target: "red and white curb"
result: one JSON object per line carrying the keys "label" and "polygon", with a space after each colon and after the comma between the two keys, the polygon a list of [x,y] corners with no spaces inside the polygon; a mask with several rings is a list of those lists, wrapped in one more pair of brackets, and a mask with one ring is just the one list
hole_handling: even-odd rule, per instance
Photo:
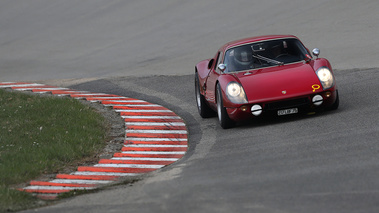
{"label": "red and white curb", "polygon": [[78,167],[77,171],[70,174],[57,174],[54,180],[50,181],[31,181],[28,186],[19,190],[32,193],[37,196],[43,199],[54,199],[61,193],[77,190],[91,190],[118,180],[120,177],[131,176],[135,176],[156,170],[173,163],[185,155],[187,150],[188,134],[186,126],[183,120],[172,111],[162,106],[141,100],[115,95],[100,93],[94,93],[69,89],[34,83],[14,82],[0,82],[0,88],[9,88],[13,90],[27,91],[31,91],[35,93],[49,93],[59,96],[69,96],[73,98],[82,99],[92,102],[98,102],[106,106],[112,107],[125,121],[126,127],[124,145],[121,151],[114,154],[111,159],[102,159],[96,164],[92,166],[82,166]]}

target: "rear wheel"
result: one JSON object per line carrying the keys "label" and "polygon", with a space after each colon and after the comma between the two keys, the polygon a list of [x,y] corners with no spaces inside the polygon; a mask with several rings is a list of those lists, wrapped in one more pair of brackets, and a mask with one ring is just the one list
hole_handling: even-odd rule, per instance
{"label": "rear wheel", "polygon": [[198,111],[201,117],[204,118],[208,118],[213,116],[214,115],[214,111],[208,106],[204,97],[200,92],[200,87],[199,78],[196,72],[195,77],[195,92],[196,100]]}
{"label": "rear wheel", "polygon": [[223,101],[221,88],[219,84],[217,84],[217,92],[216,90],[217,96],[217,109],[218,119],[220,124],[223,129],[227,129],[232,127],[234,126],[234,122],[230,119],[227,113],[226,109],[223,104]]}

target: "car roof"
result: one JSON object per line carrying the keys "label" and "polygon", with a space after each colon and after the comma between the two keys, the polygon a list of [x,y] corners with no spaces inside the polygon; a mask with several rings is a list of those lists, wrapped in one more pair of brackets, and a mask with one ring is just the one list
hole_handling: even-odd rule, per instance
{"label": "car roof", "polygon": [[285,38],[294,38],[298,39],[296,36],[292,35],[266,35],[262,36],[259,36],[246,38],[233,41],[227,43],[219,49],[222,51],[224,51],[232,47],[239,46],[245,44],[262,41],[269,40]]}

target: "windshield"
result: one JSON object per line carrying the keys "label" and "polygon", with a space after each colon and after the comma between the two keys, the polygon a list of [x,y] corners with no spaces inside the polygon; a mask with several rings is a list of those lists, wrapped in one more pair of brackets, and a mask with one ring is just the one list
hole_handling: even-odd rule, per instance
{"label": "windshield", "polygon": [[306,49],[299,40],[292,38],[284,39],[272,40],[254,43],[249,44],[232,48],[226,51],[224,59],[224,63],[227,68],[224,72],[235,72],[254,69],[280,65],[297,62],[305,60],[308,53]]}

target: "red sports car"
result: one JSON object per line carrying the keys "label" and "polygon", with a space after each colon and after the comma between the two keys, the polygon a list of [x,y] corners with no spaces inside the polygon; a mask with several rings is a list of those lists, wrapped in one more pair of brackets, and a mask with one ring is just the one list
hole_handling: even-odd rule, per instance
{"label": "red sports car", "polygon": [[339,105],[338,92],[332,68],[328,60],[323,58],[317,58],[320,52],[317,48],[313,50],[314,59],[310,52],[297,37],[290,35],[271,35],[248,38],[230,42],[221,47],[213,58],[201,61],[195,67],[195,82],[196,100],[199,113],[203,118],[210,117],[217,112],[219,121],[222,128],[230,128],[237,122],[268,114],[273,114],[280,116],[310,111],[315,111],[323,109],[337,109]]}

